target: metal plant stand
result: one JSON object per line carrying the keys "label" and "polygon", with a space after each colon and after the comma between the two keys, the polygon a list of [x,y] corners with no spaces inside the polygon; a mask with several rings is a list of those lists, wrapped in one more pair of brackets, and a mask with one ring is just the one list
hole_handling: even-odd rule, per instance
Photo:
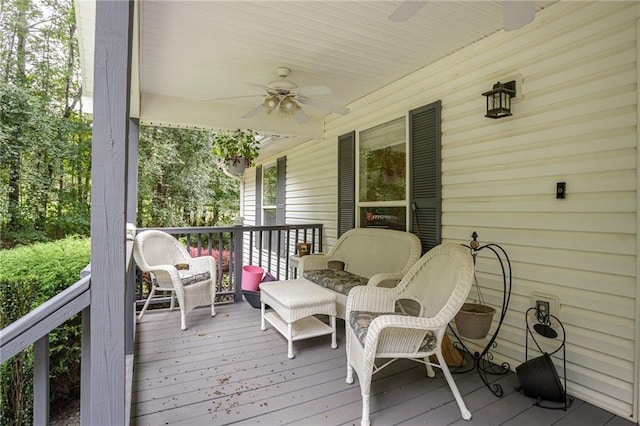
{"label": "metal plant stand", "polygon": [[[567,386],[566,369],[566,329],[558,317],[548,314],[536,319],[535,323],[532,327],[528,318],[540,313],[533,307],[527,310],[525,314],[526,329],[525,352],[525,362],[515,369],[522,385],[516,388],[526,395],[536,399],[534,405],[548,409],[561,409],[565,411],[572,405],[575,399],[567,395],[566,390]],[[560,337],[560,342],[554,350],[547,353],[539,344],[534,332],[546,338],[548,342]],[[561,354],[562,358],[562,375],[564,382],[561,381],[552,360],[552,355]],[[531,338],[541,356],[529,359],[529,342]],[[561,337],[553,326],[562,332]]]}
{"label": "metal plant stand", "polygon": [[498,260],[502,270],[503,282],[502,307],[499,313],[499,320],[486,346],[480,351],[473,351],[466,346],[454,327],[450,323],[449,328],[455,338],[452,345],[462,354],[460,365],[456,366],[449,366],[452,373],[463,373],[471,371],[475,369],[485,385],[495,396],[500,397],[504,394],[501,384],[491,384],[487,378],[488,374],[495,375],[503,375],[510,372],[510,365],[506,362],[499,365],[492,362],[493,356],[491,350],[496,348],[497,344],[496,340],[502,324],[506,315],[510,299],[512,283],[511,266],[508,256],[504,249],[496,244],[488,244],[481,246],[477,240],[478,234],[474,231],[472,235],[473,240],[467,245],[463,245],[470,249],[475,262],[477,253],[483,250],[487,250],[493,253]]}

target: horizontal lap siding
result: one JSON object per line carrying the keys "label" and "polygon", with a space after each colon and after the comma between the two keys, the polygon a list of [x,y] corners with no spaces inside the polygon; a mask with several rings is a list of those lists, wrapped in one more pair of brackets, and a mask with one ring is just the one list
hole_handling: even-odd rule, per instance
{"label": "horizontal lap siding", "polygon": [[[338,136],[354,130],[359,131],[407,114],[408,110],[442,100],[442,240],[467,243],[475,230],[481,242],[499,243],[508,252],[513,268],[513,295],[494,354],[496,361],[508,361],[514,368],[524,360],[524,312],[531,306],[530,295],[535,291],[557,296],[561,302],[559,315],[567,330],[568,392],[627,418],[633,413],[634,361],[637,316],[638,132],[638,24],[640,4],[636,2],[558,2],[539,13],[534,23],[514,32],[495,34],[349,105],[351,113],[344,117],[328,116],[324,140],[308,142],[287,152],[287,222],[318,221],[325,223],[325,235],[329,247],[336,238],[336,146]],[[485,99],[480,95],[494,83],[517,74],[523,75],[523,100],[513,104],[513,117],[497,120],[484,118]],[[502,283],[498,265],[484,252],[478,259],[478,278],[486,302],[500,306]],[[567,183],[567,199],[555,200],[555,186],[560,180]]]}
{"label": "horizontal lap siding", "polygon": [[[567,375],[569,392],[624,416],[633,414],[634,349],[636,336],[637,224],[637,33],[638,5],[630,3],[557,4],[548,10],[546,22],[537,30],[525,28],[519,41],[504,41],[499,56],[482,42],[467,51],[467,61],[453,65],[450,71],[475,70],[464,74],[462,89],[450,103],[443,97],[443,238],[467,243],[472,231],[478,232],[480,241],[499,243],[508,252],[513,268],[513,295],[495,353],[496,359],[509,361],[514,367],[524,360],[524,313],[531,305],[531,292],[549,293],[560,298],[560,317],[567,329]],[[482,80],[486,86],[516,72],[523,75],[524,100],[513,105],[514,117],[501,120],[482,119],[477,108],[471,108],[466,92],[477,97],[476,81]],[[485,256],[478,259],[478,277],[486,302],[500,306],[502,284],[493,260]],[[555,200],[555,184],[560,181],[567,182],[567,199]]]}
{"label": "horizontal lap siding", "polygon": [[[335,243],[337,212],[337,159],[336,140],[326,140],[321,142],[313,141],[303,144],[284,153],[287,157],[286,182],[286,224],[302,224],[323,223],[324,248]],[[245,191],[245,203],[249,206],[255,205],[254,181],[245,180],[245,188],[252,187]],[[263,161],[267,163],[273,159],[267,158]]]}

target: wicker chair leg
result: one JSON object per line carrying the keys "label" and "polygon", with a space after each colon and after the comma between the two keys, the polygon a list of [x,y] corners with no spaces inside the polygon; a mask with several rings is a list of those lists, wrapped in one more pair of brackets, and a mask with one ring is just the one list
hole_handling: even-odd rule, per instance
{"label": "wicker chair leg", "polygon": [[181,330],[183,330],[183,331],[187,329],[186,322],[186,314],[185,310],[181,305],[180,309],[181,313]]}
{"label": "wicker chair leg", "polygon": [[147,309],[150,304],[151,300],[155,293],[155,286],[152,286],[150,293],[138,317],[138,321],[140,322],[141,321],[143,316]]}
{"label": "wicker chair leg", "polygon": [[431,378],[435,377],[435,372],[432,365],[430,363],[430,359],[429,357],[425,357],[424,360],[426,368],[427,377]]}
{"label": "wicker chair leg", "polygon": [[457,387],[450,372],[442,354],[439,350],[436,354],[438,361],[452,392],[455,399],[460,409],[461,415],[464,420],[470,420],[472,416],[471,412],[467,408]]}
{"label": "wicker chair leg", "polygon": [[369,409],[370,409],[369,404],[369,399],[370,397],[368,393],[362,392],[362,413],[361,426],[370,426]]}
{"label": "wicker chair leg", "polygon": [[349,384],[353,384],[354,382],[353,373],[353,369],[350,364],[347,367],[347,372],[346,383]]}

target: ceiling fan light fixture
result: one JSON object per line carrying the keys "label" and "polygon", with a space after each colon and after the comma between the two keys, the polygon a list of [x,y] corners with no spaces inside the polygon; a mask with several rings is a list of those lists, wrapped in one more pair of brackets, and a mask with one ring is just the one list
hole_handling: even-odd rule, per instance
{"label": "ceiling fan light fixture", "polygon": [[280,102],[277,96],[269,96],[264,100],[263,104],[265,109],[269,114],[275,110],[278,106],[279,102]]}
{"label": "ceiling fan light fixture", "polygon": [[287,97],[280,102],[279,109],[279,113],[284,116],[289,116],[293,115],[300,106],[291,98]]}

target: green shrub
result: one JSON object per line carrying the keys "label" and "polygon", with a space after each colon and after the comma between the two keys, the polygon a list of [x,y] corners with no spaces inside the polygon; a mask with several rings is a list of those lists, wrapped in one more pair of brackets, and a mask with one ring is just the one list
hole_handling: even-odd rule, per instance
{"label": "green shrub", "polygon": [[[0,251],[0,329],[5,327],[26,314],[79,280],[81,270],[90,262],[90,239],[70,237],[54,242],[37,244]],[[61,407],[65,401],[75,398],[79,394],[80,366],[80,316],[78,315],[50,333],[50,394],[52,407]],[[28,348],[1,366],[1,382],[0,425],[20,425],[32,423],[32,385],[33,359],[32,348]]]}

